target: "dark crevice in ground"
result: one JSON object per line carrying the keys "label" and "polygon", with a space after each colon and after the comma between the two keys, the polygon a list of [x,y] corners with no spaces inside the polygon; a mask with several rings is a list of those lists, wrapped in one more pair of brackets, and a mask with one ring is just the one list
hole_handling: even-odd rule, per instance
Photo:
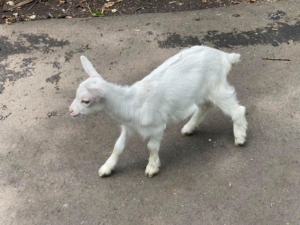
{"label": "dark crevice in ground", "polygon": [[200,40],[197,36],[182,36],[178,34],[174,33],[167,33],[167,38],[164,40],[157,40],[158,46],[161,48],[190,47],[189,46],[205,44],[207,42],[211,43],[217,48],[231,48],[235,46],[267,45],[272,45],[276,47],[283,43],[289,43],[289,41],[300,42],[299,29],[300,31],[300,23],[299,21],[292,25],[286,23],[280,22],[276,22],[277,27],[274,31],[274,24],[267,27],[259,28],[249,31],[235,31],[226,33],[215,30],[208,31],[204,38]]}

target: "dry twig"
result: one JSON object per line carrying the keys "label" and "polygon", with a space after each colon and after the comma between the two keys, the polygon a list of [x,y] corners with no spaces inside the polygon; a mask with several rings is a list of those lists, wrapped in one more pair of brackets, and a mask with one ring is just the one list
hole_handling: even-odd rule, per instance
{"label": "dry twig", "polygon": [[279,61],[292,61],[290,59],[286,59],[274,58],[269,58],[265,57],[261,59],[266,60]]}
{"label": "dry twig", "polygon": [[40,0],[36,0],[34,4],[26,10],[28,11],[34,7],[39,1],[40,3]]}

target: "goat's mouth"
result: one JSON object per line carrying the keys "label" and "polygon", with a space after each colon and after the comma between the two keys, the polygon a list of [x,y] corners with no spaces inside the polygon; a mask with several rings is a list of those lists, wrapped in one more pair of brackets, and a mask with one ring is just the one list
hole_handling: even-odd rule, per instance
{"label": "goat's mouth", "polygon": [[70,115],[74,118],[79,116],[81,114],[79,113],[77,114],[72,114]]}

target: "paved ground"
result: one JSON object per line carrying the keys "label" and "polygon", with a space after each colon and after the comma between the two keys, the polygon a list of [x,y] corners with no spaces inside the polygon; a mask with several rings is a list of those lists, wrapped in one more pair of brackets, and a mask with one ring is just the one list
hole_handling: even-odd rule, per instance
{"label": "paved ground", "polygon": [[[300,118],[299,61],[300,21],[299,0],[275,3],[240,5],[230,7],[172,14],[148,14],[137,16],[96,19],[88,19],[39,21],[0,27],[0,116],[0,216],[1,224],[117,224],[254,224],[299,224],[300,218],[299,184],[300,180],[300,153],[299,136]],[[249,127],[247,146],[240,148],[234,146],[231,121],[217,109],[213,110],[194,137],[181,137],[179,132],[183,124],[169,125],[161,149],[162,168],[160,174],[151,179],[143,175],[148,156],[145,144],[135,137],[124,153],[113,176],[103,179],[99,178],[97,172],[99,167],[106,160],[119,133],[119,127],[107,116],[99,114],[73,120],[68,116],[68,109],[79,83],[86,78],[79,63],[79,56],[83,54],[89,57],[107,80],[123,84],[130,84],[141,78],[182,47],[202,43],[228,51],[242,53],[242,62],[234,67],[229,79],[236,88],[241,103],[247,107]],[[285,13],[279,20],[270,20],[269,15],[279,10]],[[290,59],[292,61],[264,60],[266,58]]]}

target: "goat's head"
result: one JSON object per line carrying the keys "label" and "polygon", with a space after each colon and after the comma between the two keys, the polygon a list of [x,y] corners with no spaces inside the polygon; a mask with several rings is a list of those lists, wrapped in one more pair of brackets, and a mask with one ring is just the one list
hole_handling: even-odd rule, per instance
{"label": "goat's head", "polygon": [[76,93],[76,97],[69,108],[69,111],[72,117],[76,117],[82,114],[88,114],[102,110],[104,106],[105,100],[105,83],[106,83],[103,79],[97,72],[89,60],[85,56],[81,56],[81,62],[83,67],[85,71],[89,76],[89,78],[80,84],[78,88]]}

